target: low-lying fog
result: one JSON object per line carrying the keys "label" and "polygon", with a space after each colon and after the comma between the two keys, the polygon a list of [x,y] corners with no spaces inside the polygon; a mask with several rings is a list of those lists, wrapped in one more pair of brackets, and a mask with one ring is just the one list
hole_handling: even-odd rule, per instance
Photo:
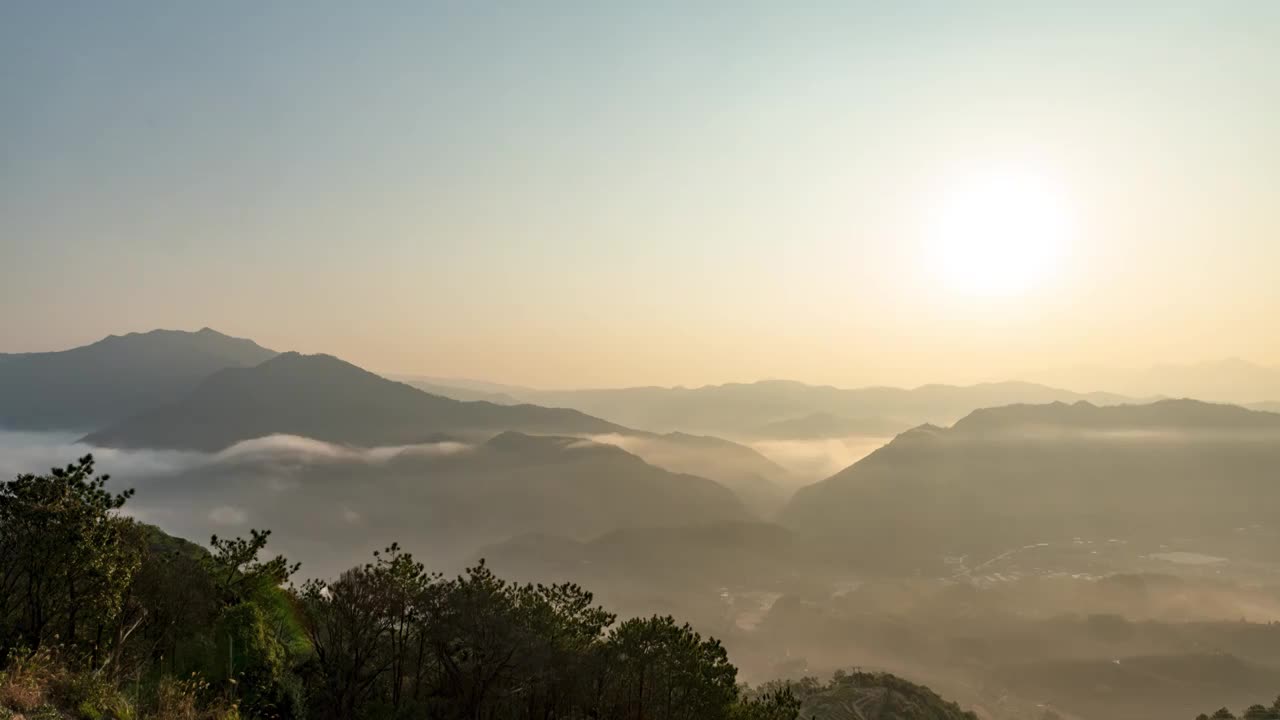
{"label": "low-lying fog", "polygon": [[[132,488],[138,492],[126,505],[125,514],[159,526],[168,533],[206,545],[211,535],[247,535],[249,528],[275,529],[271,549],[302,562],[304,576],[329,576],[367,558],[370,552],[398,538],[381,536],[375,527],[360,532],[368,540],[334,550],[318,539],[365,526],[364,514],[355,501],[363,495],[368,501],[377,497],[377,488],[360,487],[359,467],[375,468],[402,454],[440,456],[467,451],[471,446],[453,441],[413,446],[355,449],[295,436],[277,435],[243,442],[216,453],[158,450],[120,450],[77,443],[77,433],[33,433],[0,431],[0,476],[7,478],[23,473],[40,473],[92,452],[98,472],[112,476],[109,487],[117,491]],[[340,468],[353,502],[335,502],[327,507],[308,477],[325,477]],[[431,548],[414,548],[430,560]],[[449,561],[457,558],[457,548],[450,548]]]}
{"label": "low-lying fog", "polygon": [[795,476],[799,484],[807,484],[830,476],[856,462],[891,440],[891,437],[855,435],[835,438],[820,438],[809,440],[754,440],[747,442],[751,447],[785,468]]}
{"label": "low-lying fog", "polygon": [[[77,442],[80,434],[67,432],[40,433],[0,431],[0,475],[7,478],[21,473],[42,472],[92,452],[100,472],[112,475],[115,489],[135,488],[138,492],[126,507],[131,516],[161,526],[166,532],[204,543],[211,534],[239,534],[251,528],[275,528],[274,547],[303,562],[305,574],[334,573],[365,557],[379,542],[402,541],[406,538],[379,537],[375,527],[353,552],[338,552],[327,543],[318,547],[285,532],[304,508],[310,513],[304,537],[327,525],[334,532],[367,524],[365,507],[378,498],[379,487],[370,485],[359,469],[385,467],[391,459],[408,455],[428,457],[467,452],[475,446],[459,442],[363,449],[345,447],[296,436],[276,435],[243,442],[216,453],[162,450],[124,450],[96,447]],[[735,487],[733,474],[749,475],[755,468],[720,455],[705,463],[706,452],[688,450],[658,437],[592,436],[590,441],[617,446],[652,464],[670,471],[712,476],[718,471],[731,477],[712,477],[740,494],[755,516],[767,520],[795,489],[836,472],[881,446],[887,439],[859,437],[805,441],[756,441],[749,446],[780,466],[773,476],[758,479],[770,497],[753,507],[751,493],[760,487]],[[424,557],[453,566],[481,548],[443,541],[440,548],[414,548]],[[317,492],[344,497],[328,508],[318,503]],[[341,481],[350,497],[334,486]],[[487,542],[504,539],[496,536],[483,538]],[[314,483],[323,477],[323,490]]]}
{"label": "low-lying fog", "polygon": [[[1276,567],[1229,550],[1274,542],[1278,533],[1267,527],[1241,527],[1226,541],[1205,547],[1190,539],[1201,527],[1163,542],[1129,542],[1106,534],[1013,547],[981,556],[941,556],[934,567],[886,574],[852,562],[857,545],[752,521],[750,515],[711,516],[714,522],[682,528],[671,507],[647,507],[628,497],[614,515],[589,489],[617,472],[642,473],[600,491],[615,496],[626,483],[676,480],[665,493],[698,481],[627,462],[603,443],[674,464],[688,462],[675,445],[655,438],[598,437],[547,446],[519,435],[498,451],[486,444],[450,442],[361,450],[283,434],[242,442],[220,452],[124,451],[85,446],[73,434],[0,432],[0,477],[45,470],[91,452],[116,489],[136,488],[127,512],[174,535],[205,543],[210,535],[246,535],[249,528],[272,528],[272,549],[303,563],[302,577],[327,577],[369,559],[371,552],[396,540],[431,567],[450,573],[484,554],[499,574],[512,579],[578,581],[623,615],[669,612],[724,640],[747,682],[822,673],[849,666],[897,671],[997,720],[1040,720],[1045,717],[1162,719],[1187,707],[1247,703],[1274,691],[1280,651],[1280,576]],[[843,468],[880,445],[876,439],[752,443],[753,447],[797,477],[816,478]],[[876,551],[887,554],[905,538],[890,536]],[[700,502],[697,494],[674,509]]]}

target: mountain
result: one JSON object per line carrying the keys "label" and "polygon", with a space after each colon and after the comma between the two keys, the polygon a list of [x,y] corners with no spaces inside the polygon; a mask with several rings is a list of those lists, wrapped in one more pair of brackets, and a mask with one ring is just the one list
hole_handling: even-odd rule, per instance
{"label": "mountain", "polygon": [[1066,659],[1034,663],[1012,664],[995,672],[998,682],[1012,692],[1028,697],[1036,697],[1071,716],[1087,718],[1133,718],[1139,720],[1195,716],[1186,709],[1201,709],[1208,703],[1244,707],[1253,699],[1273,696],[1280,684],[1280,668],[1256,663],[1222,652],[1195,652],[1172,655],[1125,657],[1110,659]]}
{"label": "mountain", "polygon": [[971,433],[988,432],[1021,432],[1043,428],[1064,430],[1121,431],[1231,431],[1280,428],[1280,414],[1250,410],[1232,405],[1208,403],[1189,399],[1169,399],[1143,405],[1123,405],[1100,407],[1084,402],[1072,404],[1056,403],[1044,405],[1014,405],[976,410],[956,423],[952,429]]}
{"label": "mountain", "polygon": [[573,542],[626,528],[654,526],[675,527],[708,523],[745,522],[751,518],[730,490],[707,479],[662,470],[619,448],[575,438],[503,432],[482,443],[432,442],[388,452],[361,451],[298,438],[276,437],[245,442],[185,468],[129,481],[140,490],[133,508],[145,518],[163,519],[166,527],[186,535],[243,533],[249,526],[277,529],[282,549],[306,564],[308,574],[340,570],[368,555],[368,551],[396,541],[414,553],[445,564],[469,558],[479,547],[529,533],[558,534]]}
{"label": "mountain", "polygon": [[161,330],[108,337],[92,344],[63,351],[0,355],[0,428],[27,430],[87,430],[116,423],[146,409],[177,400],[211,374],[223,369],[253,366],[272,358],[275,353],[249,340],[231,337],[206,328],[196,332]]}
{"label": "mountain", "polygon": [[1099,389],[1140,397],[1192,397],[1208,401],[1247,404],[1269,401],[1280,401],[1280,367],[1266,366],[1238,358],[1190,364],[1162,364],[1149,367],[1132,369],[1091,366],[1027,373],[1025,377],[1061,387]]}
{"label": "mountain", "polygon": [[[505,399],[500,403],[450,399],[382,378],[330,356],[269,353],[269,360],[243,368],[233,363],[257,358],[229,352],[258,346],[206,330],[199,333],[155,333],[129,337],[131,353],[117,355],[112,365],[116,377],[130,376],[134,396],[120,404],[131,411],[128,418],[113,418],[84,440],[97,446],[218,451],[240,441],[276,434],[290,434],[328,442],[367,446],[419,443],[438,435],[479,437],[507,430],[583,436],[623,447],[656,465],[678,473],[695,474],[720,482],[740,495],[758,516],[770,515],[781,507],[787,496],[788,472],[749,447],[714,438],[672,433],[664,435],[631,430],[572,410],[539,407]],[[172,358],[174,353],[146,354],[160,341],[193,338],[216,350],[218,337],[227,340],[228,352],[206,354],[222,363],[202,377],[189,376],[186,384],[167,382],[164,373],[155,370],[156,358]],[[160,378],[155,389],[146,383],[148,370]],[[495,396],[485,390],[463,391],[461,395]],[[94,417],[78,406],[68,415]],[[57,386],[32,389],[30,393],[59,391]],[[73,373],[74,378],[105,384]]]}
{"label": "mountain", "polygon": [[[499,385],[461,379],[390,375],[388,378],[402,382],[428,393],[462,401],[484,401],[506,405],[521,404],[516,396],[504,389],[494,389],[508,387]],[[511,388],[516,391],[525,390],[520,388]]]}
{"label": "mountain", "polygon": [[658,588],[689,590],[705,586],[718,589],[727,585],[757,584],[763,586],[812,569],[805,559],[812,560],[816,549],[806,544],[804,537],[778,525],[755,522],[734,522],[680,527],[664,523],[653,527],[631,527],[612,531],[586,541],[577,541],[556,535],[534,534],[515,537],[481,549],[478,554],[504,573],[539,580],[565,578],[607,589],[627,580],[643,583],[650,592]]}
{"label": "mountain", "polygon": [[1021,403],[1072,402],[1083,400],[1105,405],[1127,401],[1123,396],[1097,393],[1078,393],[1030,383],[1008,382],[967,386],[927,385],[911,389],[880,387],[846,389],[780,380],[770,380],[753,383],[716,385],[693,388],[646,387],[512,393],[522,401],[557,407],[569,407],[631,427],[657,432],[679,431],[754,439],[767,438],[827,437],[836,432],[890,434],[924,422],[949,423],[977,408]]}
{"label": "mountain", "polygon": [[180,400],[141,413],[83,438],[86,443],[105,447],[203,450],[220,450],[241,441],[274,434],[291,434],[328,442],[365,446],[380,446],[418,443],[436,433],[461,434],[517,430],[540,433],[583,434],[614,433],[626,429],[576,411],[523,405],[506,406],[485,402],[464,402],[437,396],[385,379],[329,355],[305,355],[282,353],[256,366],[228,368],[211,375]]}
{"label": "mountain", "polygon": [[885,418],[862,418],[858,419],[838,416],[827,412],[816,412],[804,416],[768,423],[750,432],[751,436],[765,439],[788,440],[839,438],[860,435],[872,436],[883,435],[891,435],[903,429],[899,422]]}
{"label": "mountain", "polygon": [[1280,415],[1188,400],[1171,400],[1142,405],[1099,407],[1088,403],[1008,406],[975,411],[947,429],[926,425],[901,434],[890,443],[832,477],[798,491],[779,517],[790,528],[841,538],[851,550],[886,564],[939,563],[943,555],[994,554],[1029,544],[1104,539],[1162,542],[1175,538],[1197,538],[1207,544],[1198,551],[1212,553],[1211,543],[1231,543],[1246,528],[1271,526],[1275,507],[1280,507]]}
{"label": "mountain", "polygon": [[468,378],[413,375],[387,375],[392,379],[415,385],[419,383],[450,390],[452,392],[465,392],[495,396],[507,396],[512,398],[536,391],[531,387],[506,384]]}
{"label": "mountain", "polygon": [[592,437],[595,441],[617,445],[653,464],[675,472],[691,474],[712,479],[732,489],[754,514],[762,518],[769,518],[780,509],[791,492],[794,481],[788,471],[753,448],[716,437],[674,432],[661,434],[631,431],[625,435],[612,434]]}

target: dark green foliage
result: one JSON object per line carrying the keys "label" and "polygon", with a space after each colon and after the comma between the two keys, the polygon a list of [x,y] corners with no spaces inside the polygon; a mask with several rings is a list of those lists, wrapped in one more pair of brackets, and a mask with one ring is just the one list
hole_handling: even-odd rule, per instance
{"label": "dark green foliage", "polygon": [[108,476],[95,476],[92,456],[85,456],[75,463],[43,475],[23,475],[0,485],[0,652],[6,653],[19,646],[35,649],[57,642],[75,665],[96,665],[110,657],[108,649],[131,631],[123,625],[126,595],[144,554],[141,533],[118,513],[133,491],[114,494],[104,489]]}
{"label": "dark green foliage", "polygon": [[302,593],[303,618],[315,652],[306,672],[314,717],[350,718],[375,717],[504,718],[582,717],[678,719],[683,718],[795,718],[794,709],[784,697],[740,702],[735,670],[719,641],[705,638],[669,617],[629,620],[610,630],[615,616],[594,604],[592,595],[576,585],[518,585],[499,579],[482,563],[450,581],[428,573],[394,545],[370,564],[350,570],[333,583],[309,582]]}
{"label": "dark green foliage", "polygon": [[604,716],[620,718],[659,718],[663,720],[728,717],[737,694],[735,667],[728,662],[727,654],[719,642],[713,639],[704,640],[687,625],[677,625],[671,616],[629,620],[618,626],[610,635],[604,649]]}
{"label": "dark green foliage", "polygon": [[273,589],[282,586],[300,568],[300,564],[290,564],[282,555],[263,562],[257,557],[265,548],[271,534],[270,530],[260,531],[251,528],[249,539],[238,538],[222,539],[215,535],[211,538],[212,554],[204,558],[209,574],[213,581],[215,593],[223,603],[230,605],[256,599]]}
{"label": "dark green foliage", "polygon": [[206,662],[205,677],[227,691],[250,717],[293,717],[300,711],[300,689],[291,675],[292,667],[309,651],[297,623],[291,598],[283,586],[300,567],[290,563],[281,555],[264,561],[258,558],[268,543],[270,531],[251,530],[249,539],[211,537],[213,552],[203,558],[203,565],[219,607],[213,626],[212,639],[216,652]]}

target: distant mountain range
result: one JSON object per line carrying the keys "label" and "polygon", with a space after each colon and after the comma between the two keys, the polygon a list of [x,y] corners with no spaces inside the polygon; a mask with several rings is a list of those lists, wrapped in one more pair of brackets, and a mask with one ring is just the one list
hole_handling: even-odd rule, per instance
{"label": "distant mountain range", "polygon": [[[924,462],[911,453],[961,452],[958,463],[938,470],[933,480],[953,476],[966,480],[955,487],[969,488],[970,456],[993,438],[992,424],[1025,432],[1095,431],[1152,433],[1156,429],[1204,438],[1219,430],[1267,430],[1274,416],[1200,403],[1126,404],[1125,397],[1103,393],[1082,394],[1030,383],[1011,382],[964,386],[928,385],[913,389],[885,388],[844,389],[778,380],[687,389],[646,387],[611,390],[545,391],[466,380],[416,378],[417,387],[386,379],[331,356],[275,352],[248,341],[205,329],[195,332],[163,331],[109,337],[91,345],[62,352],[0,355],[0,426],[21,429],[90,429],[83,441],[96,446],[217,452],[241,442],[275,434],[294,435],[346,446],[377,447],[412,445],[443,437],[477,443],[504,432],[578,437],[619,447],[667,471],[711,479],[733,490],[755,517],[770,518],[785,502],[794,482],[787,471],[753,448],[704,433],[784,441],[857,435],[887,435],[908,424],[957,422],[953,428],[922,427],[902,435],[879,452],[795,498],[785,516],[796,529],[827,531],[846,525],[840,491],[849,475],[863,480]],[[1071,475],[1070,469],[1092,461],[1095,448],[1081,446],[1101,439],[1072,436],[1069,458],[1061,437],[1055,445],[1040,438],[1015,447],[1007,466],[1036,476]],[[853,514],[906,497],[911,482],[925,482],[909,473],[901,488],[890,483]],[[988,491],[1000,472],[971,482],[974,497]],[[424,391],[422,387],[479,399],[462,400]],[[919,439],[936,436],[947,439],[936,447]],[[1021,464],[1016,458],[1033,451],[1043,453]],[[1097,458],[1117,451],[1104,443]],[[1045,470],[1046,456],[1056,464]]]}
{"label": "distant mountain range", "polygon": [[1137,397],[1189,397],[1207,401],[1249,405],[1280,402],[1280,368],[1262,365],[1237,358],[1189,364],[1164,364],[1132,369],[1086,366],[1049,371],[1028,372],[1021,375],[1031,380],[1067,388],[1111,391]]}
{"label": "distant mountain range", "polygon": [[276,353],[249,340],[230,337],[206,328],[196,332],[162,330],[109,337],[92,344],[64,351],[0,355],[0,428],[23,430],[89,430],[115,423],[155,406],[175,402],[211,374],[222,369],[253,366],[272,358]]}
{"label": "distant mountain range", "polygon": [[116,337],[64,352],[0,356],[0,402],[6,428],[28,430],[91,430],[83,441],[103,447],[217,451],[239,442],[274,434],[296,435],[339,444],[365,447],[412,444],[443,436],[479,441],[505,431],[581,436],[618,446],[665,469],[713,479],[734,490],[758,516],[770,515],[783,505],[789,490],[788,472],[753,449],[716,438],[678,433],[657,434],[637,431],[569,409],[548,408],[512,402],[458,401],[382,378],[331,356],[276,353],[251,342],[204,329],[197,332],[160,331]]}
{"label": "distant mountain range", "polygon": [[571,408],[624,425],[656,432],[684,431],[747,439],[807,439],[842,437],[852,435],[890,435],[924,422],[949,423],[975,409],[1017,403],[1075,402],[1082,400],[1104,405],[1133,401],[1128,397],[1104,393],[1079,393],[1031,383],[1005,382],[967,386],[927,385],[912,389],[882,387],[847,389],[780,380],[686,388],[642,387],[614,389],[543,391],[504,386],[452,388],[445,379],[408,381],[425,390],[460,399],[487,399],[497,402],[522,401],[548,406]]}
{"label": "distant mountain range", "polygon": [[940,559],[944,555],[993,553],[1030,543],[1067,541],[1077,538],[1233,537],[1239,529],[1274,522],[1274,509],[1280,506],[1280,415],[1188,400],[1167,400],[1144,405],[1101,407],[1087,403],[1010,406],[977,410],[948,428],[925,425],[897,436],[892,442],[836,475],[798,491],[780,516],[780,522],[795,529],[841,538],[852,548],[874,549],[873,553],[903,564],[905,557]]}

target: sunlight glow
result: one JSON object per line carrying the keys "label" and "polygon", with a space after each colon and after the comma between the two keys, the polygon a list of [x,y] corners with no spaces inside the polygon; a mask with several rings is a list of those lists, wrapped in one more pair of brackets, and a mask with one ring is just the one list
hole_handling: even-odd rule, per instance
{"label": "sunlight glow", "polygon": [[941,280],[949,289],[971,295],[1004,297],[1023,294],[1047,282],[1065,252],[1072,233],[1071,217],[1065,206],[1063,193],[1044,178],[1032,173],[1004,172],[972,176],[950,184],[938,203],[927,232],[927,252]]}

